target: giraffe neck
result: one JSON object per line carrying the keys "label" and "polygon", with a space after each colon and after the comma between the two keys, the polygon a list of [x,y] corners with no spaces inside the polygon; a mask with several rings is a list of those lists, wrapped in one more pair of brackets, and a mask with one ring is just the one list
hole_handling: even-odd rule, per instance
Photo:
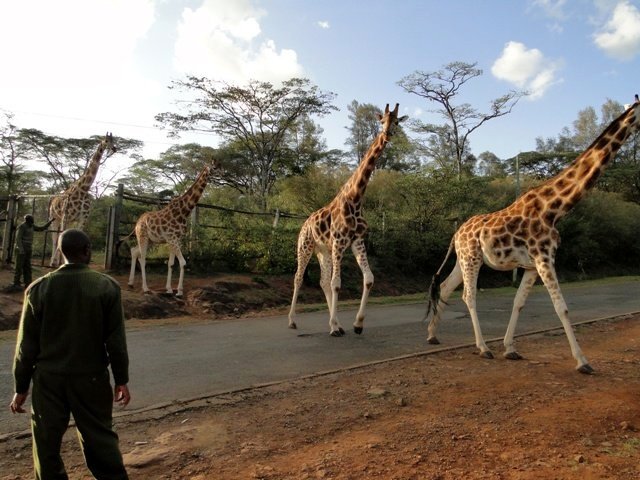
{"label": "giraffe neck", "polygon": [[543,201],[547,201],[547,210],[546,214],[549,219],[553,217],[553,222],[568,213],[578,202],[594,185],[631,133],[631,126],[634,121],[635,109],[629,109],[611,123],[591,145],[570,165],[554,177],[550,179],[536,189]]}
{"label": "giraffe neck", "polygon": [[82,175],[78,179],[74,184],[75,188],[88,193],[96,177],[105,148],[106,148],[103,142],[101,142]]}
{"label": "giraffe neck", "polygon": [[168,207],[173,206],[179,208],[184,213],[188,214],[196,206],[200,199],[208,182],[209,170],[207,166],[199,175],[195,181],[184,194],[176,198],[169,203]]}
{"label": "giraffe neck", "polygon": [[387,135],[382,131],[374,140],[370,147],[364,155],[356,170],[345,184],[341,192],[341,196],[347,196],[357,203],[361,202],[372,174],[375,169],[376,162],[381,155],[388,141]]}

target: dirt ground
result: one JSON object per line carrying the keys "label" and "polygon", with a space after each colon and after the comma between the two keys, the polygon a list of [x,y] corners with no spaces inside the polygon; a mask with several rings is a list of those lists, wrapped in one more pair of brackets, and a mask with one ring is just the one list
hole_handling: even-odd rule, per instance
{"label": "dirt ground", "polygon": [[[471,348],[405,358],[341,372],[289,381],[151,411],[118,416],[115,422],[131,479],[399,479],[640,479],[640,317],[626,317],[578,327],[576,336],[597,373],[588,376],[577,373],[562,330],[518,339],[518,350],[526,359],[518,361],[480,359]],[[30,439],[20,438],[0,443],[0,480],[31,478]],[[80,456],[73,427],[64,439],[63,454],[72,480],[90,478]]]}

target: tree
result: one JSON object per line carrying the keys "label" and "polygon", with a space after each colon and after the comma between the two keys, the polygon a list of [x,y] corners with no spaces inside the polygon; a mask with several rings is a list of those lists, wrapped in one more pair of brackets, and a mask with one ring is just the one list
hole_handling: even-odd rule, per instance
{"label": "tree", "polygon": [[161,196],[172,196],[183,192],[195,179],[205,164],[210,163],[211,159],[218,158],[216,150],[211,147],[190,143],[191,144],[175,145],[161,153],[158,159],[146,159],[137,161],[128,171],[127,175],[117,181],[126,185],[128,189],[138,194],[161,194]]}
{"label": "tree", "polygon": [[308,167],[317,163],[323,159],[327,153],[327,149],[326,142],[322,136],[323,130],[319,125],[312,121],[308,115],[303,115],[294,123],[287,133],[285,142],[287,147],[287,154],[290,156],[284,165],[289,173],[295,174],[299,174],[305,171]]}
{"label": "tree", "polygon": [[459,179],[461,178],[464,168],[465,161],[468,161],[469,136],[487,121],[510,113],[521,97],[528,93],[520,91],[512,91],[491,101],[489,113],[481,113],[468,103],[454,104],[461,88],[469,81],[483,74],[481,69],[476,68],[477,63],[452,62],[446,65],[440,70],[433,72],[416,71],[397,82],[405,91],[439,104],[439,108],[432,111],[441,115],[445,121],[444,125],[429,124],[418,121],[413,122],[415,131],[426,135],[439,137],[439,143],[450,145],[453,153],[454,167]]}
{"label": "tree", "polygon": [[505,177],[508,169],[507,163],[499,158],[494,153],[487,151],[485,151],[478,156],[477,171],[481,176],[494,177]]}
{"label": "tree", "polygon": [[39,188],[40,184],[39,175],[35,172],[27,170],[25,168],[26,159],[24,150],[25,146],[20,140],[18,134],[18,128],[12,123],[13,115],[9,113],[5,113],[4,125],[0,125],[0,192],[9,195],[15,194],[30,189]]}
{"label": "tree", "polygon": [[[361,104],[354,100],[348,106],[351,125],[347,127],[349,134],[345,142],[350,149],[351,157],[357,165],[368,150],[380,131],[380,116],[383,112],[373,104]],[[415,170],[419,164],[418,160],[414,157],[415,147],[409,139],[400,125],[399,125],[391,141],[375,164],[377,169],[388,169],[400,171]]]}
{"label": "tree", "polygon": [[286,163],[293,158],[283,154],[287,147],[287,139],[292,129],[298,126],[298,120],[306,116],[325,115],[337,108],[331,104],[336,94],[321,91],[307,79],[293,78],[282,83],[281,87],[274,87],[270,82],[251,81],[245,86],[238,86],[189,75],[186,80],[174,81],[170,87],[194,95],[190,101],[181,103],[184,109],[183,113],[167,112],[156,115],[155,119],[173,135],[178,135],[182,131],[192,130],[216,133],[221,136],[227,148],[232,146],[235,153],[234,160],[243,163],[241,170],[246,176],[242,183],[249,183],[249,189],[260,198],[262,205],[266,208],[266,199],[279,175],[293,171],[292,165]]}
{"label": "tree", "polygon": [[[36,129],[20,129],[18,133],[18,139],[24,147],[24,154],[27,159],[45,163],[49,168],[49,172],[46,176],[46,180],[50,183],[51,191],[60,191],[69,187],[85,170],[99,143],[103,138],[102,134],[85,138],[67,138],[48,135]],[[118,137],[116,143],[118,150],[118,155],[123,155],[140,148],[143,143],[137,140]],[[94,182],[93,192],[97,197],[101,196],[111,179]]]}

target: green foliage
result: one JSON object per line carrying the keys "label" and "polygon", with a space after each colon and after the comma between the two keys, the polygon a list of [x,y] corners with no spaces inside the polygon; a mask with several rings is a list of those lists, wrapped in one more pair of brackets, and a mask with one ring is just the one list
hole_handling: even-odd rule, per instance
{"label": "green foliage", "polygon": [[561,243],[556,260],[557,268],[569,275],[576,275],[582,278],[615,273],[637,273],[640,262],[640,205],[622,200],[621,195],[596,190],[580,202],[572,212],[557,225],[561,235]]}

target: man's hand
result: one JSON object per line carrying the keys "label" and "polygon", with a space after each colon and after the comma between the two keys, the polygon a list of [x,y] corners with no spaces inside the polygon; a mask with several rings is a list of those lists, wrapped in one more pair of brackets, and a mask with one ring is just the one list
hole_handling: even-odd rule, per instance
{"label": "man's hand", "polygon": [[26,413],[26,410],[24,410],[23,406],[28,396],[28,392],[21,394],[15,393],[13,398],[10,404],[10,409],[13,414],[18,413]]}
{"label": "man's hand", "polygon": [[118,403],[122,408],[126,407],[129,403],[131,399],[130,393],[127,385],[116,385],[114,388],[114,403]]}

